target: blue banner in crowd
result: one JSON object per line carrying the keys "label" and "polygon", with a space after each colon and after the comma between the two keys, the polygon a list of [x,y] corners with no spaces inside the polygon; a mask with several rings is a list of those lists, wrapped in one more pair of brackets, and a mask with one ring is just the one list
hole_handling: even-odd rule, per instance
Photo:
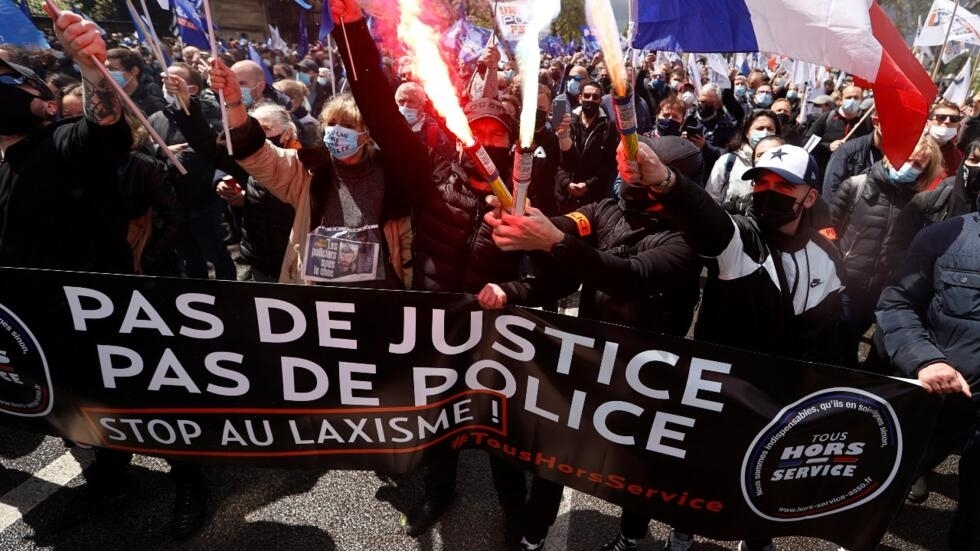
{"label": "blue banner in crowd", "polygon": [[50,47],[44,36],[13,0],[0,0],[0,43],[7,43],[16,45],[46,49]]}
{"label": "blue banner in crowd", "polygon": [[487,46],[492,30],[471,24],[464,19],[460,19],[443,34],[440,44],[445,48],[458,52],[458,59],[465,63],[470,63],[478,59]]}
{"label": "blue banner in crowd", "polygon": [[193,3],[189,0],[174,0],[172,5],[180,38],[184,44],[194,46],[206,50],[210,50],[210,43],[201,20]]}

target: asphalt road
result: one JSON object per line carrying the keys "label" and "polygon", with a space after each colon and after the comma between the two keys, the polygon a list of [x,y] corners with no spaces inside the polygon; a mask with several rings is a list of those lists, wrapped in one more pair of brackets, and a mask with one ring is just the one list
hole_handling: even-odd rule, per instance
{"label": "asphalt road", "polygon": [[[459,495],[455,504],[431,532],[415,540],[401,533],[398,516],[421,495],[421,480],[417,475],[388,478],[367,471],[312,471],[206,466],[205,475],[210,498],[208,519],[202,531],[188,542],[175,542],[166,530],[174,497],[165,461],[137,455],[130,467],[139,491],[102,511],[90,510],[87,519],[76,523],[66,522],[66,512],[76,510],[82,481],[68,466],[86,465],[91,459],[91,450],[67,448],[61,440],[0,428],[0,496],[0,527],[0,549],[7,550],[249,550],[481,551],[502,549],[503,522],[491,483],[486,455],[471,450],[463,453],[459,477]],[[906,505],[895,520],[881,550],[946,550],[945,536],[956,501],[956,463],[952,457],[936,471],[929,500],[921,506]],[[618,507],[567,489],[559,517],[548,538],[547,551],[597,550],[618,531]],[[825,541],[801,538],[777,538],[780,550],[834,550],[838,547]],[[651,522],[651,535],[638,548],[644,551],[661,550],[668,531],[663,524]],[[696,550],[736,549],[735,542],[697,541]],[[61,486],[56,478],[72,476]]]}

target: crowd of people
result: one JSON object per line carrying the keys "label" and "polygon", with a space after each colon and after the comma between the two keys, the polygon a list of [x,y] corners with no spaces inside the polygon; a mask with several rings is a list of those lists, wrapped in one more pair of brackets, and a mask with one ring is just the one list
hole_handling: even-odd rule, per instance
{"label": "crowd of people", "polygon": [[[487,310],[516,305],[547,307],[581,289],[579,316],[765,353],[915,378],[929,391],[947,395],[942,421],[908,499],[920,503],[928,496],[928,473],[951,452],[960,452],[960,504],[949,536],[951,549],[979,548],[980,532],[978,416],[971,388],[980,390],[980,247],[977,210],[980,191],[980,96],[967,106],[938,101],[915,149],[901,167],[884,158],[873,94],[844,77],[828,79],[817,96],[779,70],[731,71],[729,86],[689,80],[696,72],[651,53],[629,70],[641,144],[634,160],[621,147],[608,72],[600,55],[544,56],[538,75],[523,75],[492,46],[474,63],[449,65],[473,135],[510,185],[523,86],[536,86],[533,175],[524,216],[502,210],[485,177],[449,131],[413,74],[413,59],[379,51],[354,0],[333,1],[334,18],[345,25],[335,53],[316,45],[305,56],[261,47],[258,62],[235,40],[217,60],[193,47],[173,48],[173,63],[161,68],[128,38],[104,40],[93,23],[67,11],[55,20],[56,52],[37,52],[0,44],[0,266],[235,280],[240,262],[249,281],[469,293]],[[493,481],[507,521],[507,542],[516,549],[541,549],[558,511],[562,486],[537,477],[528,489],[523,470],[491,455]],[[424,497],[401,521],[408,535],[421,535],[451,506],[456,492],[456,456],[450,455],[426,468]],[[192,537],[206,519],[206,487],[200,468],[193,462],[171,461],[177,492],[171,533],[180,539]],[[100,448],[86,475],[89,503],[115,501],[131,491],[126,454]],[[187,170],[181,174],[124,107],[92,60],[100,60]],[[620,532],[603,550],[626,551],[646,536],[650,519],[641,512],[625,510]],[[689,550],[698,526],[675,526],[666,545],[669,551]],[[745,551],[776,549],[770,538],[740,541]],[[72,247],[51,247],[68,230],[74,237]],[[229,138],[223,134],[222,111],[227,111]],[[229,253],[229,242],[238,243],[238,259]]]}

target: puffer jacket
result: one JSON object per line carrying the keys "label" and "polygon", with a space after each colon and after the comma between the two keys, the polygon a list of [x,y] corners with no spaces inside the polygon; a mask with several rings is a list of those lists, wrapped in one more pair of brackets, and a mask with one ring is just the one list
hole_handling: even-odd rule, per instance
{"label": "puffer jacket", "polygon": [[350,67],[352,57],[356,59],[358,79],[350,81],[351,90],[372,137],[384,153],[386,161],[399,169],[392,183],[403,191],[412,209],[415,232],[413,243],[414,290],[477,293],[487,283],[495,283],[507,294],[509,303],[544,304],[541,282],[544,278],[520,278],[520,269],[525,253],[501,251],[492,241],[490,228],[482,219],[488,208],[485,199],[489,193],[473,189],[461,165],[441,157],[416,138],[392,98],[390,87],[381,69],[380,55],[365,23],[361,20],[347,25],[346,34],[337,36],[345,66]]}
{"label": "puffer jacket", "polygon": [[850,140],[841,146],[831,155],[824,174],[822,194],[825,200],[830,201],[842,182],[848,178],[861,174],[865,174],[872,166],[883,158],[883,153],[874,143],[874,133],[858,137]]}
{"label": "puffer jacket", "polygon": [[934,189],[916,194],[900,214],[892,237],[889,241],[886,253],[890,267],[896,267],[904,257],[915,235],[925,227],[958,216],[980,210],[977,197],[972,197],[963,185],[962,168],[957,175],[946,178]]}
{"label": "puffer jacket", "polygon": [[647,190],[638,186],[625,186],[621,199],[609,199],[582,207],[573,213],[551,219],[554,224],[566,234],[562,241],[566,249],[555,259],[561,274],[576,274],[558,295],[573,291],[582,283],[579,317],[626,325],[647,330],[682,336],[688,332],[699,296],[699,279],[702,263],[681,233],[665,214],[655,214],[647,210],[652,203],[647,197]]}
{"label": "puffer jacket", "polygon": [[906,257],[883,292],[877,306],[876,319],[884,335],[884,349],[894,366],[909,377],[915,377],[921,368],[938,361],[947,362],[958,370],[970,385],[974,401],[980,400],[980,310],[980,242],[980,214],[972,213],[926,227],[916,236]]}
{"label": "puffer jacket", "polygon": [[867,175],[858,175],[844,181],[837,190],[830,205],[832,224],[838,237],[838,245],[842,255],[845,273],[844,282],[849,296],[863,296],[874,301],[888,274],[886,249],[894,231],[899,214],[916,193],[912,186],[904,187],[888,182],[885,166],[880,162],[875,164]]}

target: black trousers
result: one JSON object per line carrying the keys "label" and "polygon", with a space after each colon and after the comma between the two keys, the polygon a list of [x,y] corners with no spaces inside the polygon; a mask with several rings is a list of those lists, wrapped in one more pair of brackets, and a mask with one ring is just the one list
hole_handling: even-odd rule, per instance
{"label": "black trousers", "polygon": [[[526,483],[523,469],[517,466],[490,455],[489,458],[493,483],[498,495],[498,501],[505,510],[514,510],[523,506],[526,498]],[[427,468],[424,479],[425,491],[426,500],[438,501],[451,499],[456,487],[456,476],[458,464],[458,453],[452,452],[430,463]]]}

